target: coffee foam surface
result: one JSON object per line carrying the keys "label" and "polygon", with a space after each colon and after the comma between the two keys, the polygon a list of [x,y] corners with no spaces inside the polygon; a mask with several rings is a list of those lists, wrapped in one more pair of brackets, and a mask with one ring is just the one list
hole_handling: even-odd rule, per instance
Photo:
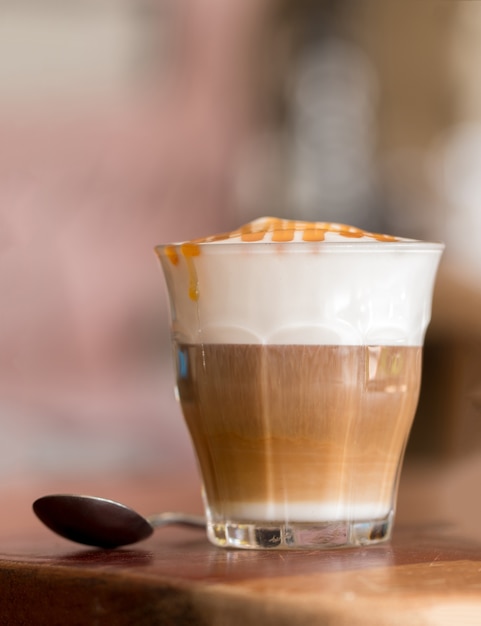
{"label": "coffee foam surface", "polygon": [[187,242],[156,247],[162,264],[171,302],[173,334],[179,342],[191,343],[308,344],[343,345],[421,345],[430,316],[433,285],[443,246],[368,232],[351,226],[322,222],[311,223],[271,218],[260,218],[232,232]]}

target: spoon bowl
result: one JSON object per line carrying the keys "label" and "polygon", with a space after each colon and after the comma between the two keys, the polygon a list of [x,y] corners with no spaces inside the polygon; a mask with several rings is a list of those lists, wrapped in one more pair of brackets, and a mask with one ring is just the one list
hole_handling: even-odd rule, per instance
{"label": "spoon bowl", "polygon": [[152,515],[146,518],[127,506],[118,502],[100,497],[70,494],[54,494],[41,497],[33,503],[33,511],[43,524],[58,535],[75,542],[105,549],[112,549],[138,542],[151,536],[155,528],[173,524],[179,524],[205,529],[205,519],[201,516],[182,513],[166,512]]}

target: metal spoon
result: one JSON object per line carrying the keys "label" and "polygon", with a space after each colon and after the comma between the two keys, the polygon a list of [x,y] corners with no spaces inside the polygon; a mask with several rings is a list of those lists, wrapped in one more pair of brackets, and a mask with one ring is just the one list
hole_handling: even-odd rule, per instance
{"label": "metal spoon", "polygon": [[112,500],[92,496],[68,494],[58,494],[41,497],[33,503],[33,510],[37,516],[50,530],[67,539],[86,545],[109,549],[131,544],[147,538],[153,533],[154,529],[166,525],[177,524],[205,528],[206,524],[204,516],[168,512],[152,515],[146,518],[127,506]]}

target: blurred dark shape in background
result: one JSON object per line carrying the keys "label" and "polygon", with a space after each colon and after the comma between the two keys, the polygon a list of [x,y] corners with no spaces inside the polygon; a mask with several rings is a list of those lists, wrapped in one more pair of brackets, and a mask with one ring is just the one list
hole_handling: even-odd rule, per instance
{"label": "blurred dark shape in background", "polygon": [[[406,236],[446,240],[448,249],[429,342],[443,355],[457,353],[467,374],[453,382],[451,357],[446,357],[444,373],[426,377],[429,397],[423,399],[413,448],[444,455],[462,449],[471,432],[473,397],[478,397],[477,350],[465,351],[481,337],[477,314],[481,245],[465,246],[480,237],[476,166],[481,154],[481,99],[475,73],[480,57],[481,9],[471,2],[354,0],[256,0],[225,2],[221,0],[6,0],[0,3],[0,364],[1,474],[10,477],[88,473],[140,473],[194,467],[191,449],[173,392],[166,299],[162,278],[152,251],[154,245],[230,229],[261,214],[338,221]],[[440,377],[456,400],[447,404],[437,391]],[[435,430],[430,409],[434,396],[439,410]],[[453,306],[453,294],[467,306]]]}

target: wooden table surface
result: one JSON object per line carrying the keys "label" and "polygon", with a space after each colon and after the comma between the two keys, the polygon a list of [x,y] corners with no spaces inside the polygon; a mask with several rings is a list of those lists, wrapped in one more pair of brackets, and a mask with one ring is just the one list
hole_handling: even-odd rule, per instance
{"label": "wooden table surface", "polygon": [[[428,487],[411,472],[402,482],[398,519],[392,542],[368,548],[321,551],[254,551],[226,550],[209,545],[202,531],[185,529],[161,529],[151,538],[132,547],[111,551],[103,551],[80,546],[54,536],[39,524],[30,512],[31,500],[37,495],[39,486],[16,490],[10,498],[13,507],[0,528],[0,624],[101,625],[185,625],[246,626],[251,624],[315,626],[481,624],[481,531],[479,540],[454,520],[463,513],[460,504],[451,519],[430,506]],[[146,513],[152,513],[147,504],[159,499],[158,486],[132,481],[116,488],[97,484],[96,494],[119,498]],[[198,512],[200,504],[196,485],[180,482],[164,489],[162,501]],[[109,493],[98,493],[104,487]]]}

